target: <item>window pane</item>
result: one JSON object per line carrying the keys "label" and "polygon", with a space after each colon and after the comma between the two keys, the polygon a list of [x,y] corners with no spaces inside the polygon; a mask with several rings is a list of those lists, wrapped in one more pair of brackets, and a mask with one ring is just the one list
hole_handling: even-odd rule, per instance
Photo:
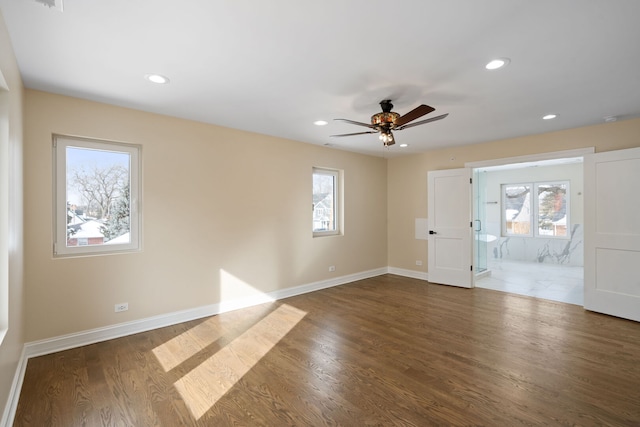
{"label": "window pane", "polygon": [[127,244],[131,242],[130,231],[131,218],[130,213],[130,175],[131,155],[128,153],[66,146],[66,184],[67,226],[66,247],[72,247],[122,243]]}
{"label": "window pane", "polygon": [[313,232],[333,231],[337,231],[336,224],[336,174],[332,173],[313,172]]}
{"label": "window pane", "polygon": [[537,184],[538,200],[538,235],[543,236],[567,236],[567,183],[555,183],[553,184]]}
{"label": "window pane", "polygon": [[503,185],[504,204],[505,232],[509,235],[531,235],[531,186],[526,184],[519,185]]}

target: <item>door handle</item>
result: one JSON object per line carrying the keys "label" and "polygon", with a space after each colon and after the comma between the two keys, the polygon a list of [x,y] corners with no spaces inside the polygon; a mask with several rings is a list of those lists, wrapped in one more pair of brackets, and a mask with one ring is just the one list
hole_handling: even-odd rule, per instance
{"label": "door handle", "polygon": [[480,232],[482,229],[482,224],[481,220],[477,219],[473,221],[476,221],[478,225],[478,228],[473,231]]}
{"label": "door handle", "polygon": [[432,235],[437,234],[437,232],[432,230],[429,230],[429,234]]}

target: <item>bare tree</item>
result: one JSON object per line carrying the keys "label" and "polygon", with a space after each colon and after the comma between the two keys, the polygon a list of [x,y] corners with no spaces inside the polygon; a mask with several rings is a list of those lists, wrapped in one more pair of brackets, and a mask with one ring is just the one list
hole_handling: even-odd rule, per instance
{"label": "bare tree", "polygon": [[111,207],[114,201],[119,197],[129,178],[127,169],[120,165],[113,165],[102,167],[94,166],[89,169],[82,167],[75,168],[70,171],[68,182],[80,196],[86,206],[87,213],[100,219],[108,218]]}

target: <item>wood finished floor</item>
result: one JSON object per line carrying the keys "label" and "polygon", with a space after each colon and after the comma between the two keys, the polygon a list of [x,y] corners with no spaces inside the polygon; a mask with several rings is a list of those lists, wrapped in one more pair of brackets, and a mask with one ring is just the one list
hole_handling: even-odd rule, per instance
{"label": "wood finished floor", "polygon": [[640,426],[640,324],[584,311],[583,307],[484,289],[456,289],[389,274],[272,303],[31,359],[26,370],[14,426],[324,426],[422,426],[457,425],[510,426],[525,425]]}

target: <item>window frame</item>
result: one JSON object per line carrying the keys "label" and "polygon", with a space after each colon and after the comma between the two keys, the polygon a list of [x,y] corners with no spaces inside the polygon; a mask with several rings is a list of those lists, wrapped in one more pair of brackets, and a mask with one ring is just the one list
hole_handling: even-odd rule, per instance
{"label": "window frame", "polygon": [[[571,202],[570,187],[570,180],[547,180],[545,181],[510,183],[505,183],[501,184],[501,199],[502,203],[501,210],[501,227],[502,237],[532,237],[536,238],[563,239],[567,240],[571,238],[571,215],[570,206]],[[539,217],[539,198],[538,191],[539,187],[545,185],[565,185],[566,190],[565,197],[566,204],[565,208],[566,216],[566,235],[562,236],[539,234],[539,227],[540,222]],[[506,196],[505,187],[510,186],[530,186],[530,230],[528,234],[517,234],[509,233],[507,227],[507,221],[505,207],[506,205],[505,200]]]}
{"label": "window frame", "polygon": [[[534,223],[532,218],[534,210],[534,203],[531,196],[534,187],[533,183],[528,182],[520,183],[507,183],[501,184],[501,203],[502,201],[501,209],[502,237],[534,237],[533,230],[534,232]],[[511,233],[508,230],[507,225],[506,208],[505,210],[506,202],[506,193],[505,188],[510,186],[514,187],[519,186],[527,186],[530,188],[529,193],[529,225],[529,233],[525,234]]]}
{"label": "window frame", "polygon": [[[570,209],[570,182],[567,180],[552,180],[548,181],[534,182],[534,194],[536,195],[534,220],[535,218],[534,231],[536,236],[542,238],[565,239],[569,239],[570,237],[571,224]],[[565,185],[565,197],[566,235],[562,236],[547,235],[539,233],[539,218],[540,216],[539,193],[538,187],[542,185]]]}
{"label": "window frame", "polygon": [[[341,170],[317,167],[312,167],[312,229],[313,237],[332,236],[341,235],[342,219],[342,212],[341,208],[342,204],[341,196],[342,192],[341,190],[342,174]],[[325,175],[333,177],[333,208],[334,228],[330,230],[314,230],[313,224],[314,220],[315,205],[313,202],[313,175]]]}
{"label": "window frame", "polygon": [[[71,136],[54,134],[53,140],[53,258],[104,255],[129,252],[136,252],[142,250],[142,202],[141,198],[142,194],[142,145]],[[66,151],[67,147],[122,153],[130,155],[129,169],[130,215],[130,238],[129,243],[120,243],[84,246],[67,246],[67,164]]]}

